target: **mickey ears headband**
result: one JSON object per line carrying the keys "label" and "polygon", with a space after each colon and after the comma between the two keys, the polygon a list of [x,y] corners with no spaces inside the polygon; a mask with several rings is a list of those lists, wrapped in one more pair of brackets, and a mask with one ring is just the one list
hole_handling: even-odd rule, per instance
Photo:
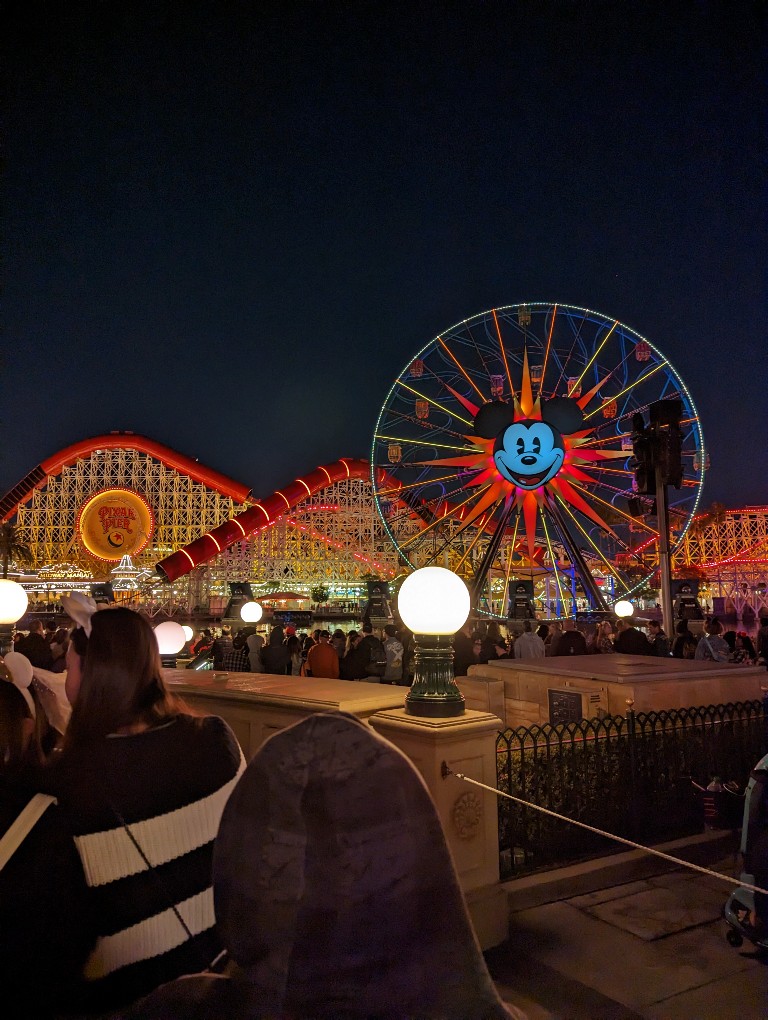
{"label": "mickey ears headband", "polygon": [[[576,400],[568,397],[555,397],[541,401],[541,419],[562,434],[568,434],[578,431],[583,423],[583,413]],[[513,404],[500,401],[493,401],[483,405],[479,410],[474,420],[474,430],[476,434],[488,439],[495,438],[498,434],[515,421],[515,412]]]}
{"label": "mickey ears headband", "polygon": [[99,609],[94,599],[79,592],[73,592],[63,596],[60,600],[65,613],[83,630],[88,638],[91,634],[91,617]]}
{"label": "mickey ears headband", "polygon": [[30,660],[22,654],[17,652],[10,652],[5,655],[3,661],[11,683],[18,689],[24,698],[30,711],[32,718],[36,719],[36,710],[34,701],[29,690],[33,677],[33,670]]}

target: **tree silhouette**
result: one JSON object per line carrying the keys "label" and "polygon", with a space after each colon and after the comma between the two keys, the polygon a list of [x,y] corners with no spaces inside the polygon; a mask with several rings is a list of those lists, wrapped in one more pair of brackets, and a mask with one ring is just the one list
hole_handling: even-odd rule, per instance
{"label": "tree silhouette", "polygon": [[330,594],[330,591],[328,587],[322,584],[314,585],[310,590],[310,596],[318,604],[327,602]]}
{"label": "tree silhouette", "polygon": [[0,527],[0,560],[2,564],[2,578],[7,580],[9,563],[12,559],[18,564],[29,564],[32,560],[32,554],[29,546],[18,539],[15,526],[9,522],[5,522]]}

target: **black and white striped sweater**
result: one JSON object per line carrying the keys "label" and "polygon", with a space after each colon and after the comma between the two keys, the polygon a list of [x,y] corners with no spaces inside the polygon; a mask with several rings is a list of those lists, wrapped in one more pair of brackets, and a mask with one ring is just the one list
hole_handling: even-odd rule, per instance
{"label": "black and white striped sweater", "polygon": [[[89,752],[70,756],[54,772],[51,783],[74,836],[87,881],[97,942],[85,968],[86,1007],[104,1010],[129,1002],[171,978],[204,969],[222,948],[215,930],[211,874],[213,844],[223,808],[245,764],[233,733],[221,718],[180,715],[170,722],[139,734],[109,736]],[[175,911],[180,914],[192,935],[190,939]]]}

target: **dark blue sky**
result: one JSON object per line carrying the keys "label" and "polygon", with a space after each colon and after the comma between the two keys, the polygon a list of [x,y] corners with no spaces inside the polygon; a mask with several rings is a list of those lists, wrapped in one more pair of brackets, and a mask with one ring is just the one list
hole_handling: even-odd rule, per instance
{"label": "dark blue sky", "polygon": [[4,347],[0,489],[8,488],[39,461],[71,442],[115,428],[141,432],[253,486],[262,496],[314,466],[341,456],[367,456],[376,416],[393,378],[420,347],[451,324],[495,305],[542,300],[584,305],[619,319],[653,341],[680,371],[699,408],[712,460],[704,501],[767,503],[766,159],[765,4],[602,2],[441,3],[150,4],[7,4],[4,223]]}

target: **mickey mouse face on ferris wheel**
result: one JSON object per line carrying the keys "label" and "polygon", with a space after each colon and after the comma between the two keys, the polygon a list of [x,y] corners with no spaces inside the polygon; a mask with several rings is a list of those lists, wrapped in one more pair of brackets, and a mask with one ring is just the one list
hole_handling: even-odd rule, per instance
{"label": "mickey mouse face on ferris wheel", "polygon": [[474,423],[475,432],[485,438],[495,438],[493,457],[495,465],[502,477],[517,487],[527,490],[534,490],[554,478],[562,466],[565,458],[563,435],[577,431],[583,423],[583,414],[576,401],[570,398],[557,397],[541,402],[541,420],[525,419],[514,421],[513,405],[498,401],[491,402],[480,408]]}

